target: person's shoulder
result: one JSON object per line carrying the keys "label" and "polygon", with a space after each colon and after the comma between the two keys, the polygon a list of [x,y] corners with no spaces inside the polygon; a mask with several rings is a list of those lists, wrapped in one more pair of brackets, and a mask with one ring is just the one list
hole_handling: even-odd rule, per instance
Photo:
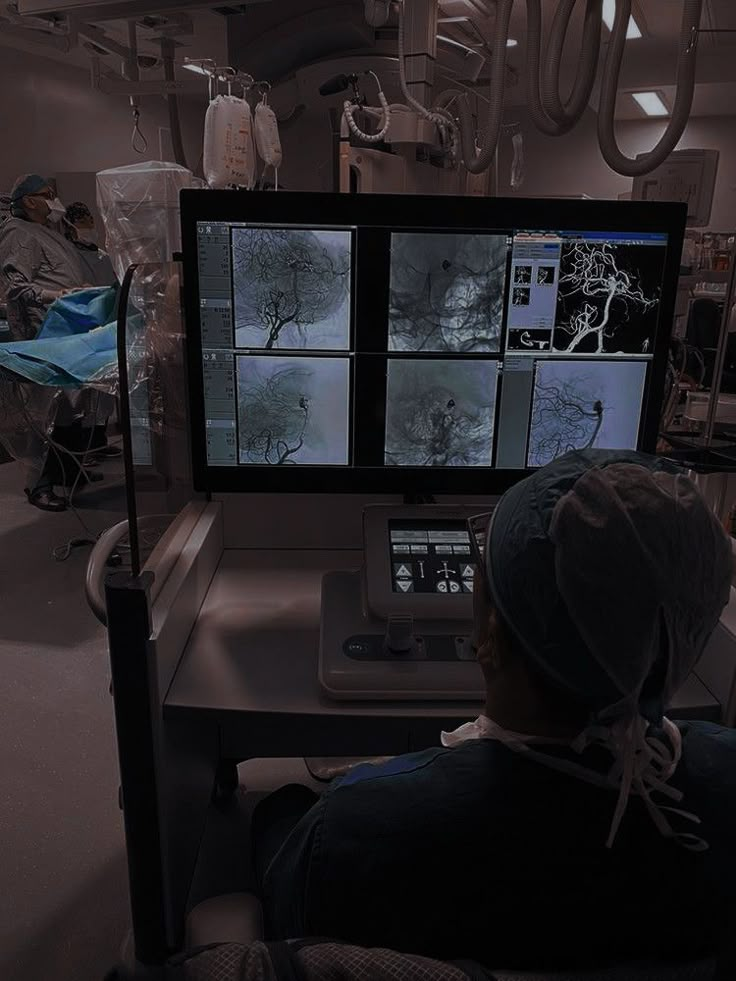
{"label": "person's shoulder", "polygon": [[398,784],[408,784],[415,786],[420,782],[432,781],[441,773],[479,770],[486,773],[489,765],[488,756],[508,755],[508,751],[494,740],[481,739],[467,741],[459,746],[451,748],[440,746],[417,752],[393,757],[379,763],[368,763],[355,766],[344,776],[333,782],[330,789],[333,792],[359,786],[376,788],[391,783],[394,789]]}
{"label": "person's shoulder", "polygon": [[450,751],[442,747],[437,747],[425,751],[401,755],[377,762],[359,764],[353,767],[344,775],[333,782],[330,789],[332,792],[372,781],[381,781],[401,779],[408,777],[432,765],[437,759]]}
{"label": "person's shoulder", "polygon": [[727,751],[736,752],[736,729],[712,722],[701,720],[688,720],[676,722],[682,736],[684,745],[699,743],[717,745],[721,746]]}
{"label": "person's shoulder", "polygon": [[682,755],[679,770],[683,770],[693,778],[710,782],[713,787],[723,782],[736,788],[736,729],[705,721],[689,721],[678,723],[682,738]]}
{"label": "person's shoulder", "polygon": [[21,241],[31,241],[33,238],[33,232],[31,223],[21,219],[11,217],[0,226],[0,243],[12,241],[16,242]]}

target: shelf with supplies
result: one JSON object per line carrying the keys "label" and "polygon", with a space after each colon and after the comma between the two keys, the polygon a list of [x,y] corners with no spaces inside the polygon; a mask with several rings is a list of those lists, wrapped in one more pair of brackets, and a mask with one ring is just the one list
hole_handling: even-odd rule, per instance
{"label": "shelf with supplies", "polygon": [[688,274],[681,274],[678,280],[678,285],[679,289],[694,289],[700,283],[728,286],[729,270],[700,270],[696,272]]}

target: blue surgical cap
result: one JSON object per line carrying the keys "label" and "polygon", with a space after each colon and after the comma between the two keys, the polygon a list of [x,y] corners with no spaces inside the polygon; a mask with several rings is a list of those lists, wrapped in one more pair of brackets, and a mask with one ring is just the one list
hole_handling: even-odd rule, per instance
{"label": "blue surgical cap", "polygon": [[661,720],[666,702],[683,682],[701,654],[729,598],[732,562],[730,541],[693,482],[674,463],[629,451],[586,450],[569,453],[513,487],[501,498],[490,525],[486,551],[486,570],[494,603],[532,665],[551,682],[586,705],[602,720],[641,715],[655,724]]}
{"label": "blue surgical cap", "polygon": [[35,194],[49,186],[49,180],[37,174],[27,174],[19,177],[16,182],[11,192],[11,211],[16,217],[26,214],[21,203],[24,196],[31,194]]}

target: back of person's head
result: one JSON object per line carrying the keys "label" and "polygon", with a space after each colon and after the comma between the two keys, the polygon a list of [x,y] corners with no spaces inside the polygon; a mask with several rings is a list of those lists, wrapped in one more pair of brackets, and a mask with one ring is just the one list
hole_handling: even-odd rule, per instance
{"label": "back of person's head", "polygon": [[[629,776],[619,776],[622,793],[642,792],[641,772],[630,772],[634,756],[641,755],[649,725],[664,726],[675,743],[679,737],[664,715],[665,707],[697,662],[729,599],[732,568],[731,542],[693,482],[673,463],[634,452],[589,450],[571,452],[516,485],[501,498],[487,531],[483,570],[495,615],[509,639],[508,646],[526,660],[532,674],[571,705],[584,707],[588,714],[588,742],[602,738]],[[679,757],[679,745],[674,748],[670,776]]]}

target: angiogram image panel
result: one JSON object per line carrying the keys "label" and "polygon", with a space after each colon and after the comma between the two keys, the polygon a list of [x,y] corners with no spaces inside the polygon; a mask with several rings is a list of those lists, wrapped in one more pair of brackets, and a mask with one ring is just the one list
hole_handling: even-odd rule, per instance
{"label": "angiogram image panel", "polygon": [[666,249],[659,246],[589,242],[569,242],[562,245],[559,275],[553,351],[581,354],[608,354],[612,353],[643,354],[652,352],[656,330]]}
{"label": "angiogram image panel", "polygon": [[387,387],[385,464],[389,466],[439,467],[460,466],[491,466],[497,379],[497,363],[484,361],[442,360],[433,361],[395,359],[388,363]]}
{"label": "angiogram image panel", "polygon": [[624,361],[603,362],[550,360],[537,362],[534,390],[528,456],[528,466],[540,467],[571,450],[584,448],[635,449],[637,444],[647,363],[643,361],[628,362]]}
{"label": "angiogram image panel", "polygon": [[394,233],[391,240],[390,304],[389,317],[389,350],[419,352],[499,352],[507,254],[507,239],[501,235]]}
{"label": "angiogram image panel", "polygon": [[343,358],[270,356],[237,357],[238,410],[239,414],[239,463],[255,465],[346,465],[349,461],[348,435],[349,419],[349,361]]}
{"label": "angiogram image panel", "polygon": [[235,345],[241,348],[331,350],[349,349],[350,329],[351,238],[349,232],[268,228],[238,228],[233,230],[233,262]]}

